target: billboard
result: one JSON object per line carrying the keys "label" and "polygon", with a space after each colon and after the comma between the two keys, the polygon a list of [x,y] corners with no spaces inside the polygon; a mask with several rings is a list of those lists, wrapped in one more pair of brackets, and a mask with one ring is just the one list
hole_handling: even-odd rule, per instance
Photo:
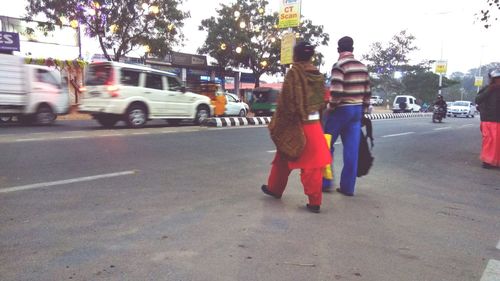
{"label": "billboard", "polygon": [[301,13],[300,8],[301,10],[301,0],[281,0],[280,10],[279,15],[279,19],[278,28],[288,28],[295,27],[299,26],[300,22]]}
{"label": "billboard", "polygon": [[7,51],[20,51],[20,45],[19,34],[17,33],[8,32],[4,32],[0,31],[0,50]]}

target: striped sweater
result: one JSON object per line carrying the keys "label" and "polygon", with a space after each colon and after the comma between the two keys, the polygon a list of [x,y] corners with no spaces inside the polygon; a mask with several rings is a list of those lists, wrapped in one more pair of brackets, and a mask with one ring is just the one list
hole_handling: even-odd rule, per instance
{"label": "striped sweater", "polygon": [[367,67],[359,61],[355,59],[353,54],[350,52],[341,52],[338,62],[334,64],[331,74],[330,98],[329,107],[334,108],[338,106],[355,105],[362,105],[366,109],[368,108],[371,95],[370,81]]}

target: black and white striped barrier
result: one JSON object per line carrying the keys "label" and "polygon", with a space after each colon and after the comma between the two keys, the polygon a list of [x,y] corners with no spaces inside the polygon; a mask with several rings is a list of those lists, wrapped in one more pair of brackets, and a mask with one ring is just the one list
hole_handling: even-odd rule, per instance
{"label": "black and white striped barrier", "polygon": [[[209,118],[204,121],[202,125],[210,127],[230,127],[235,126],[258,125],[265,125],[270,123],[272,117],[215,117],[213,118]],[[364,114],[367,118],[372,120],[379,119],[407,118],[416,117],[428,117],[432,116],[432,113],[379,113],[375,114]]]}
{"label": "black and white striped barrier", "polygon": [[234,126],[257,125],[265,125],[270,123],[272,117],[216,117],[214,118],[209,118],[204,121],[202,125],[210,127],[226,127]]}
{"label": "black and white striped barrier", "polygon": [[378,119],[385,119],[402,118],[421,117],[431,117],[433,113],[378,113],[376,114],[365,114],[365,116],[369,119],[373,120]]}

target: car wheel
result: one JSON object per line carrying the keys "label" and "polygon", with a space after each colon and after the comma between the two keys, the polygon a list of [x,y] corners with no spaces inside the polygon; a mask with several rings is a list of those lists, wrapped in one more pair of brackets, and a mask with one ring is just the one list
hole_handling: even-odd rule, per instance
{"label": "car wheel", "polygon": [[147,115],[146,110],[143,105],[137,104],[133,105],[132,105],[127,109],[126,116],[126,121],[127,125],[131,128],[139,128],[143,127],[146,123],[147,119]]}
{"label": "car wheel", "polygon": [[110,128],[114,127],[119,120],[119,118],[118,116],[108,115],[97,115],[99,116],[95,116],[96,121],[102,126],[106,128]]}
{"label": "car wheel", "polygon": [[246,115],[246,113],[244,109],[241,109],[238,115],[240,117],[245,117]]}
{"label": "car wheel", "polygon": [[52,124],[55,120],[57,116],[52,110],[49,106],[45,105],[41,106],[40,106],[35,114],[35,122],[40,125],[48,125]]}
{"label": "car wheel", "polygon": [[204,105],[200,106],[199,106],[196,112],[195,120],[195,124],[200,125],[208,118],[210,117],[210,111],[208,107]]}

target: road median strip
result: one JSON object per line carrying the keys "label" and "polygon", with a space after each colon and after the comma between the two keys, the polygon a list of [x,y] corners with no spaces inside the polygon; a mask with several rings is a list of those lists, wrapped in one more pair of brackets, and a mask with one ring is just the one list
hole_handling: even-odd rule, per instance
{"label": "road median strip", "polygon": [[[205,120],[202,124],[202,126],[213,127],[230,127],[235,126],[258,125],[265,125],[270,123],[272,117],[213,117]],[[432,116],[432,113],[377,113],[375,114],[366,114],[365,116],[369,119],[373,120],[384,119],[406,118],[423,117],[428,117]]]}

